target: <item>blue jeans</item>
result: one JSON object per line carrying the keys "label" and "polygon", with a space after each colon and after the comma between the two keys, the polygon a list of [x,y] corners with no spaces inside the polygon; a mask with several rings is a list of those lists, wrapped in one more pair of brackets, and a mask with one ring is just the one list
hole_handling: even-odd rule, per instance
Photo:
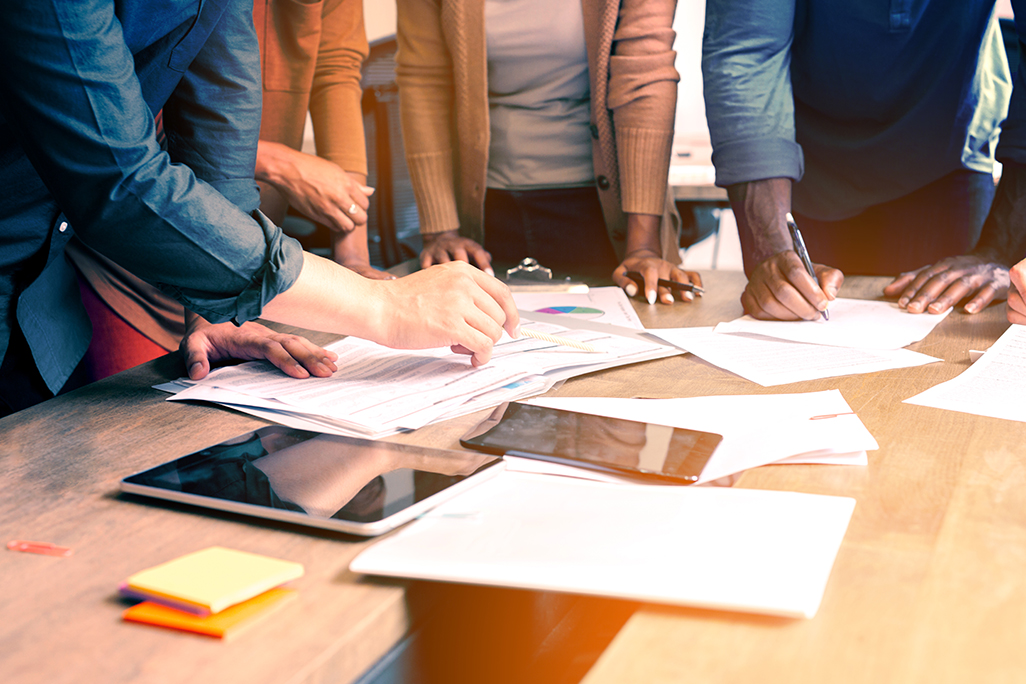
{"label": "blue jeans", "polygon": [[[985,219],[989,212],[995,189],[992,175],[960,169],[906,196],[872,207],[853,217],[836,221],[822,221],[796,213],[795,217],[813,262],[835,267],[847,274],[893,276],[934,263],[946,257],[965,254],[976,245]],[[754,267],[746,235],[741,235],[746,273]]]}
{"label": "blue jeans", "polygon": [[485,247],[498,264],[515,264],[528,256],[559,273],[609,279],[619,262],[608,236],[597,190],[593,187],[512,190],[488,189],[486,193],[484,219]]}

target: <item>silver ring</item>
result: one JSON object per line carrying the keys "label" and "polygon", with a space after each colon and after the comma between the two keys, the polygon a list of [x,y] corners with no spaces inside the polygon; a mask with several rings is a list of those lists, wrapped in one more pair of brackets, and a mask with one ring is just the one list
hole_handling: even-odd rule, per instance
{"label": "silver ring", "polygon": [[354,202],[355,203],[352,203],[348,209],[348,213],[351,215],[355,215],[358,209],[358,205]]}

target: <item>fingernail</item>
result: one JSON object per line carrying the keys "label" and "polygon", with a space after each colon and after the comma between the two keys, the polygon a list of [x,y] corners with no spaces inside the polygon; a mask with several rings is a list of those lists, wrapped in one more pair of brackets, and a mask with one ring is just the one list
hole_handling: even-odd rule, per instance
{"label": "fingernail", "polygon": [[907,297],[903,297],[898,300],[898,305],[903,308],[907,306],[909,301]]}
{"label": "fingernail", "polygon": [[681,296],[683,300],[689,301],[689,302],[694,300],[694,294],[690,292],[684,291]]}
{"label": "fingernail", "polygon": [[634,283],[631,282],[626,285],[624,289],[627,295],[631,297],[635,296],[638,292],[637,287]]}
{"label": "fingernail", "polygon": [[490,267],[488,267],[483,270],[487,273],[487,274],[494,277],[495,274],[493,269]]}
{"label": "fingernail", "polygon": [[973,303],[968,303],[964,308],[964,310],[968,313],[975,313],[977,310],[977,306]]}
{"label": "fingernail", "polygon": [[656,292],[653,290],[646,292],[646,299],[650,305],[655,303],[656,299]]}
{"label": "fingernail", "polygon": [[662,301],[664,304],[672,304],[674,301],[673,295],[668,293],[664,295],[663,294]]}
{"label": "fingernail", "polygon": [[202,363],[196,362],[189,367],[188,373],[191,378],[195,373],[201,372],[202,367]]}
{"label": "fingernail", "polygon": [[521,329],[519,325],[515,328],[513,335],[512,333],[511,337],[514,339],[517,339],[521,337]]}

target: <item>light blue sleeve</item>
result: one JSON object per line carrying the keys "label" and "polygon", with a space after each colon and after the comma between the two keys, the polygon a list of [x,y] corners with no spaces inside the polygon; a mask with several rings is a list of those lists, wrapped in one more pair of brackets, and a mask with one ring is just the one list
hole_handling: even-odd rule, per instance
{"label": "light blue sleeve", "polygon": [[803,173],[802,150],[795,140],[794,103],[790,74],[791,46],[794,35],[795,0],[707,0],[702,61],[706,113],[712,140],[717,185],[722,186],[783,176],[799,181]]}

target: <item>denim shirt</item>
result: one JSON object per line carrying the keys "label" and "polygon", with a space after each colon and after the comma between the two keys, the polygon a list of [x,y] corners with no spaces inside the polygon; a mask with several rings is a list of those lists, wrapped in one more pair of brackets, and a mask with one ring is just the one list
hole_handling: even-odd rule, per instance
{"label": "denim shirt", "polygon": [[[146,0],[81,0],[74,2],[22,0],[0,3],[4,37],[0,42],[0,269],[0,359],[4,356],[14,324],[23,331],[43,378],[55,393],[64,383],[87,349],[91,327],[80,301],[74,272],[62,251],[71,234],[214,322],[252,320],[272,297],[291,286],[302,267],[301,247],[258,213],[259,195],[253,178],[260,117],[259,52],[252,24],[252,3],[245,0],[165,0],[157,5]],[[163,109],[166,151],[156,141],[154,116]]]}
{"label": "denim shirt", "polygon": [[718,186],[776,177],[794,178],[794,209],[821,220],[837,220],[858,214],[864,209],[905,195],[959,168],[990,172],[1011,91],[1013,106],[996,154],[1024,162],[1024,107],[1016,103],[1026,94],[1022,87],[1013,89],[991,0],[850,0],[831,2],[812,0],[708,0],[703,50],[706,108],[713,144]]}

